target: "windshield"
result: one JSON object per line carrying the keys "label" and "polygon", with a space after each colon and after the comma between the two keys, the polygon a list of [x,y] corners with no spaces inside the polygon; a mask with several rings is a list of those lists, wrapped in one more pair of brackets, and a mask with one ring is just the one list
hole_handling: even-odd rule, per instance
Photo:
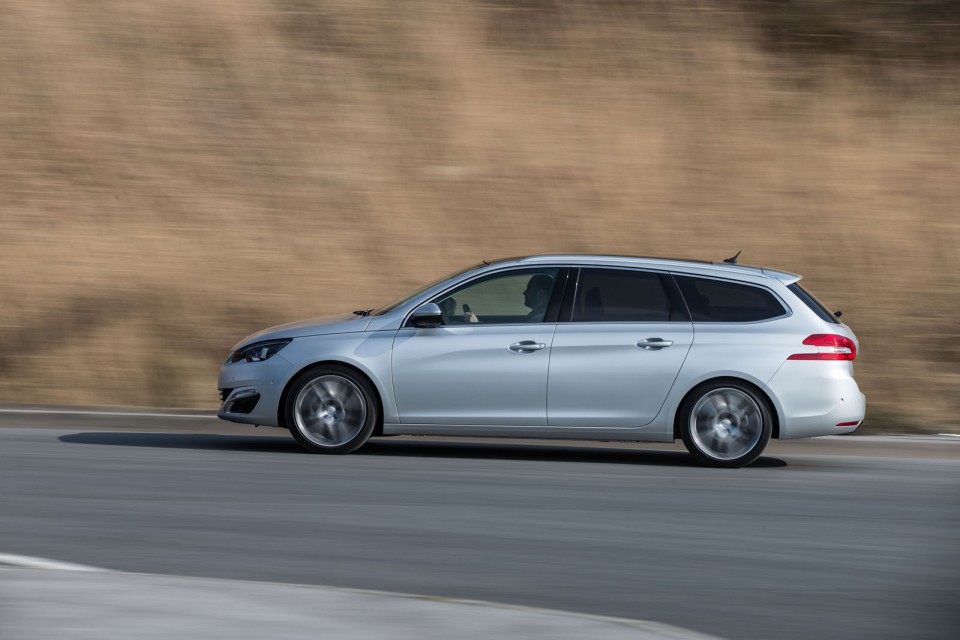
{"label": "windshield", "polygon": [[370,315],[377,316],[385,314],[407,301],[420,295],[430,289],[448,280],[484,266],[484,263],[479,263],[446,275],[396,299],[384,306],[373,311]]}

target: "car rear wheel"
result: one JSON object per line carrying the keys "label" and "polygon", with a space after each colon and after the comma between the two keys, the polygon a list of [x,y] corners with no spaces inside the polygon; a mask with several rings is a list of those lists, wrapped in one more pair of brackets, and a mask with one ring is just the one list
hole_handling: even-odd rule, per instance
{"label": "car rear wheel", "polygon": [[772,432],[772,415],[767,401],[747,384],[731,381],[718,381],[700,386],[691,393],[681,407],[680,430],[684,444],[693,457],[700,463],[708,466],[733,468],[748,465],[759,457],[768,443]]}
{"label": "car rear wheel", "polygon": [[296,379],[289,392],[285,409],[287,425],[293,436],[301,446],[312,452],[336,454],[349,453],[359,448],[368,440],[374,429],[378,418],[378,410],[373,388],[364,377],[346,367],[330,366],[320,366],[305,372]]}

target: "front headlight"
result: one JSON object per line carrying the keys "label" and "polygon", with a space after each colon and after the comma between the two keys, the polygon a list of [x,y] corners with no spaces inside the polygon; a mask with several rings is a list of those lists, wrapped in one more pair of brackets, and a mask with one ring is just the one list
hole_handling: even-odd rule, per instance
{"label": "front headlight", "polygon": [[260,362],[269,359],[292,341],[292,339],[282,339],[254,343],[239,349],[230,355],[229,362],[235,363],[245,359],[248,362]]}

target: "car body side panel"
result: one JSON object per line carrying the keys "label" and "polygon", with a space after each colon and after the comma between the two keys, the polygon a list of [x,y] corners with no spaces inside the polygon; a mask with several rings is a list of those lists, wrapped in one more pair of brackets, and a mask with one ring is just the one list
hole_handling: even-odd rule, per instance
{"label": "car body side panel", "polygon": [[661,432],[654,432],[646,428],[559,427],[534,427],[523,425],[466,425],[402,424],[384,424],[384,435],[429,435],[479,437],[530,438],[616,441],[633,442],[673,442],[672,434],[666,436]]}
{"label": "car body side panel", "polygon": [[292,345],[298,347],[292,354],[286,354],[286,349],[282,352],[294,365],[297,372],[317,362],[341,362],[354,367],[365,373],[371,380],[377,390],[382,402],[385,422],[394,421],[397,415],[392,388],[391,351],[396,331],[377,331],[354,334],[340,334],[295,340]]}
{"label": "car body side panel", "polygon": [[[790,316],[763,322],[749,323],[694,323],[694,344],[660,416],[650,428],[672,431],[674,418],[686,394],[697,385],[712,379],[729,377],[746,380],[759,388],[770,398],[779,426],[781,439],[819,435],[840,434],[853,431],[857,427],[835,428],[836,423],[862,419],[862,410],[865,400],[852,376],[852,368],[848,362],[788,361],[789,355],[817,349],[802,344],[803,340],[813,333],[836,333],[857,340],[847,325],[825,323],[790,293],[782,283],[766,283],[769,287],[787,302],[792,312]],[[791,374],[804,371],[808,380],[791,380]],[[833,419],[840,414],[850,414],[848,419]],[[793,415],[803,416],[800,422],[793,421]],[[808,367],[793,367],[801,362]],[[845,404],[838,408],[842,396]],[[861,416],[857,419],[858,404]]]}
{"label": "car body side panel", "polygon": [[[656,422],[657,427],[672,434],[674,419],[684,398],[693,388],[707,381],[719,378],[734,378],[743,380],[763,389],[790,354],[797,352],[797,347],[808,334],[804,327],[810,328],[802,318],[792,316],[764,322],[746,323],[694,323],[694,343]],[[774,401],[774,409],[781,420],[778,403]]]}

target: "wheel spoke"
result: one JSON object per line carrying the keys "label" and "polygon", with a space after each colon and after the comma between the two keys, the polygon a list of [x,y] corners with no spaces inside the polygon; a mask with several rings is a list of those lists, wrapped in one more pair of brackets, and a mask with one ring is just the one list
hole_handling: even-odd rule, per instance
{"label": "wheel spoke", "polygon": [[344,386],[339,380],[333,379],[324,379],[319,383],[322,388],[327,398],[325,399],[330,399],[330,398],[342,401],[344,393]]}
{"label": "wheel spoke", "polygon": [[324,400],[324,395],[320,386],[318,385],[312,385],[308,387],[309,391],[305,400],[308,400],[313,406],[321,404]]}
{"label": "wheel spoke", "polygon": [[716,416],[727,410],[728,402],[721,396],[718,395],[714,396],[709,396],[708,401],[702,408],[701,411],[704,415]]}

